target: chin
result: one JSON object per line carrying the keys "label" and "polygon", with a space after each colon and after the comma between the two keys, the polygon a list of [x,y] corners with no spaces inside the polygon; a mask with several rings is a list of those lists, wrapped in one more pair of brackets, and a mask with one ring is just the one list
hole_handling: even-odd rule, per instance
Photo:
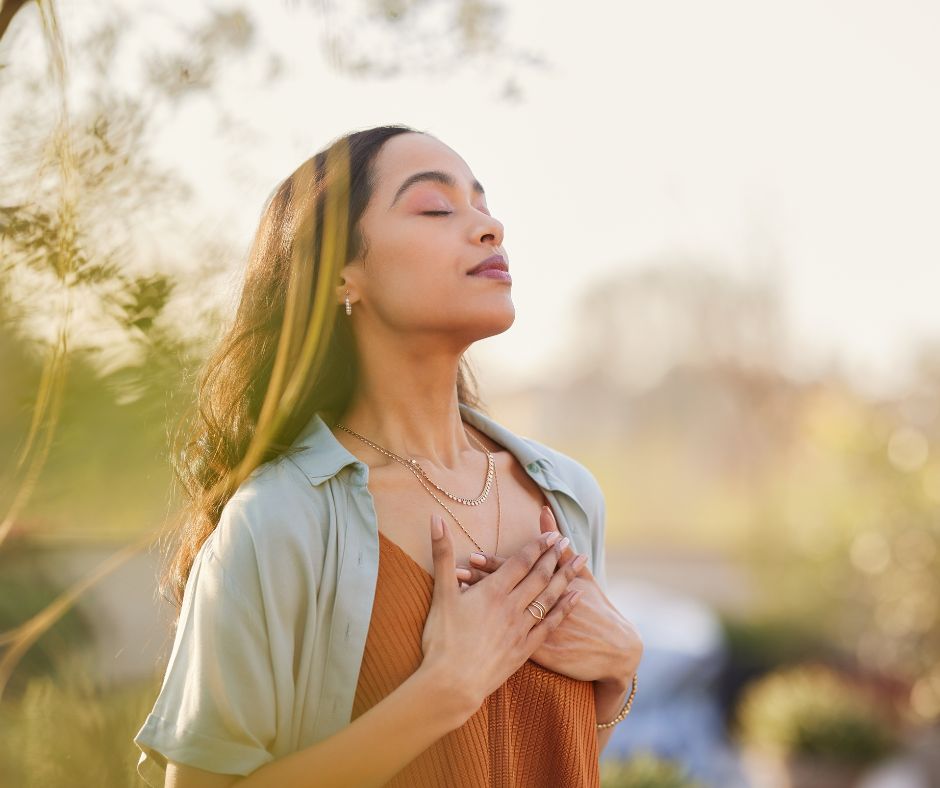
{"label": "chin", "polygon": [[489,312],[484,319],[479,320],[478,324],[479,332],[479,339],[500,334],[508,330],[514,322],[515,318],[515,308],[511,301],[507,298],[506,305],[498,309],[494,309]]}

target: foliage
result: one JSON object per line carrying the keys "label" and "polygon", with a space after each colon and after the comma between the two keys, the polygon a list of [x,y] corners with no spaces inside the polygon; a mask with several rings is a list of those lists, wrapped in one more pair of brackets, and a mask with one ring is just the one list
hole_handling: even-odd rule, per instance
{"label": "foliage", "polygon": [[720,617],[727,656],[718,689],[726,723],[732,718],[743,688],[757,677],[786,666],[814,660],[846,660],[846,654],[835,647],[813,622],[802,617],[796,619],[779,616],[755,614],[745,615],[723,613]]}
{"label": "foliage", "polygon": [[760,516],[760,538],[756,533],[743,552],[751,564],[753,577],[765,591],[763,608],[784,616],[808,620],[837,645],[851,651],[865,668],[911,680],[916,686],[911,698],[916,712],[924,719],[940,717],[940,606],[937,593],[940,570],[940,523],[936,519],[940,465],[929,457],[940,448],[940,425],[931,420],[918,422],[910,400],[872,405],[843,388],[827,387],[806,398],[782,467],[764,482]]}
{"label": "foliage", "polygon": [[764,616],[742,616],[722,615],[723,632],[729,651],[735,655],[740,662],[763,672],[787,663],[800,661],[810,654],[819,656],[827,650],[828,644],[811,623],[803,619],[792,620],[780,617]]}
{"label": "foliage", "polygon": [[652,753],[643,752],[625,761],[609,759],[601,762],[601,788],[700,788],[700,783],[692,780],[687,776],[685,769],[678,764],[659,758]]}
{"label": "foliage", "polygon": [[899,743],[890,721],[891,709],[861,686],[822,664],[807,663],[774,672],[752,683],[745,691],[739,707],[736,735],[747,745],[782,756],[811,756],[826,760],[860,764],[872,763],[891,753]]}
{"label": "foliage", "polygon": [[[117,370],[103,377],[88,353],[74,352],[68,373],[55,444],[32,497],[11,536],[27,536],[37,539],[120,539],[161,525],[165,514],[171,477],[166,458],[166,426],[182,406],[180,389],[188,375],[186,356],[170,347],[156,344],[147,349],[143,367]],[[11,460],[25,440],[29,422],[30,396],[38,386],[42,370],[23,337],[5,329],[6,323],[0,303],[0,364],[4,368],[5,385],[0,386],[0,443]],[[15,488],[13,462],[0,469],[0,503],[8,504],[7,493]]]}
{"label": "foliage", "polygon": [[866,669],[909,682],[912,709],[923,721],[940,719],[940,523],[935,513],[940,502],[940,346],[921,344],[906,386],[890,399],[876,399],[845,378],[837,367],[789,376],[789,360],[800,352],[782,341],[788,333],[771,288],[742,286],[729,277],[700,274],[691,260],[656,260],[649,271],[630,271],[599,285],[586,301],[569,356],[581,364],[573,377],[527,403],[530,411],[547,414],[544,423],[530,427],[547,441],[588,459],[608,498],[608,554],[671,551],[705,559],[705,567],[727,564],[744,570],[740,581],[690,575],[679,578],[689,592],[762,620],[804,622],[801,643],[811,636],[852,657]]}
{"label": "foliage", "polygon": [[[756,667],[800,656],[816,636],[852,653],[868,667],[912,678],[914,707],[924,719],[940,718],[940,520],[940,352],[925,353],[908,395],[889,402],[872,401],[829,370],[811,380],[788,378],[780,308],[771,287],[741,287],[717,275],[674,273],[658,260],[656,272],[600,284],[587,301],[574,358],[588,365],[568,375],[550,408],[529,408],[552,415],[531,431],[553,444],[549,429],[565,428],[573,436],[598,436],[604,462],[594,463],[609,502],[608,543],[633,540],[725,551],[752,569],[755,608],[775,621],[806,621],[797,646],[784,629],[740,626],[732,646]],[[181,219],[192,184],[149,157],[160,130],[169,126],[166,113],[202,96],[214,102],[214,80],[258,45],[252,19],[242,11],[212,12],[168,48],[152,17],[128,17],[112,8],[107,21],[74,46],[71,122],[63,135],[71,155],[63,162],[63,138],[53,126],[54,106],[44,69],[23,76],[21,50],[3,52],[14,61],[0,69],[5,147],[0,153],[0,370],[0,439],[9,458],[23,435],[40,374],[35,351],[47,346],[66,307],[73,307],[69,348],[74,357],[58,441],[26,521],[85,532],[152,525],[163,505],[166,482],[163,439],[167,393],[184,384],[185,362],[218,314],[201,315],[233,257],[185,247]],[[416,62],[429,40],[435,44],[423,68],[447,51],[493,56],[495,7],[484,1],[365,0],[323,11],[325,43],[337,68],[373,76],[393,75],[406,38]],[[121,59],[134,28],[162,48]],[[279,72],[277,52],[263,53],[272,67],[248,69],[270,83]],[[240,121],[220,111],[217,135]],[[154,251],[162,237],[174,239],[171,257]],[[33,607],[29,594],[20,587],[11,598]],[[464,49],[439,34],[455,30]],[[144,84],[131,84],[142,60]]]}
{"label": "foliage", "polygon": [[[140,493],[148,486],[166,492],[162,436],[168,417],[165,399],[185,384],[186,365],[221,318],[222,300],[208,297],[232,259],[223,241],[190,243],[182,218],[194,185],[152,157],[167,113],[198,94],[211,96],[222,69],[256,47],[254,21],[241,9],[209,12],[206,22],[186,31],[182,47],[165,47],[168,37],[117,8],[108,9],[86,38],[63,43],[54,2],[41,4],[44,43],[54,53],[54,85],[49,86],[48,73],[19,46],[11,62],[0,66],[3,136],[11,141],[0,153],[0,355],[22,361],[4,368],[4,398],[13,399],[12,421],[0,422],[0,438],[5,446],[27,446],[15,468],[2,470],[19,488],[2,527],[3,538],[18,531],[40,536],[36,523],[49,523],[44,537],[64,524],[87,537],[101,532],[109,519],[129,527],[153,527],[156,511]],[[145,708],[133,690],[101,693],[83,678],[88,673],[70,667],[57,678],[31,678],[22,697],[2,707],[3,784],[68,784],[78,775],[93,785],[128,785],[135,781],[131,760],[102,758],[102,753],[123,752]],[[446,39],[456,35],[463,45],[455,64],[476,51],[501,56],[491,24],[500,9],[494,2],[438,2],[448,19]],[[5,634],[52,599],[42,579],[5,575],[1,631]],[[50,653],[70,650],[61,634],[76,629],[74,612],[41,639],[18,675],[24,678],[49,666]],[[420,3],[372,4],[371,15],[401,29]],[[126,56],[128,32],[145,28],[149,53]],[[47,434],[41,443],[25,436],[34,393],[33,423]],[[278,77],[280,60],[270,52],[265,84]],[[362,58],[334,57],[334,65],[369,66]],[[229,131],[239,122],[222,111],[219,126]],[[68,389],[60,417],[60,400],[47,392]],[[134,85],[134,74],[143,64],[144,80]],[[344,56],[343,43],[332,42],[333,53]],[[159,243],[174,237],[173,247]]]}
{"label": "foliage", "polygon": [[322,45],[331,65],[339,71],[355,76],[374,78],[392,78],[408,72],[432,73],[439,77],[452,75],[460,69],[485,67],[486,77],[503,81],[502,99],[517,100],[521,97],[516,68],[545,68],[545,58],[536,51],[522,48],[519,42],[505,36],[506,25],[503,19],[509,4],[487,0],[359,0],[347,3],[323,4],[319,9],[323,24]]}
{"label": "foliage", "polygon": [[[135,91],[133,86],[113,81],[110,76],[124,65],[114,21],[90,32],[76,47],[81,55],[71,65],[83,78],[83,90],[71,89],[71,102],[56,115],[57,96],[40,74],[19,63],[16,78],[7,87],[9,99],[0,118],[5,136],[20,142],[2,152],[0,183],[4,196],[0,211],[0,277],[9,325],[38,356],[65,332],[69,353],[81,353],[102,376],[136,370],[139,377],[156,347],[186,345],[169,308],[181,298],[178,287],[192,284],[184,274],[198,253],[184,246],[173,253],[159,243],[171,227],[180,232],[193,185],[157,162],[152,153],[158,132],[152,119],[160,112],[163,92],[157,88]],[[122,392],[126,401],[139,393],[139,387]],[[205,261],[199,261],[200,277],[209,274]],[[216,315],[209,313],[200,321],[206,328]]]}
{"label": "foliage", "polygon": [[59,673],[31,679],[23,696],[18,701],[6,700],[0,706],[0,782],[5,785],[34,785],[38,786],[93,785],[97,788],[125,788],[144,785],[135,772],[139,752],[132,740],[152,707],[159,685],[154,680],[107,690],[95,687],[89,679],[89,667],[77,658],[61,664]]}
{"label": "foliage", "polygon": [[[49,604],[63,590],[39,570],[32,552],[21,547],[0,551],[0,632],[10,631]],[[21,694],[29,680],[49,673],[56,663],[57,655],[75,650],[88,642],[91,633],[89,625],[79,611],[73,608],[41,637],[21,661],[8,686],[11,695]]]}

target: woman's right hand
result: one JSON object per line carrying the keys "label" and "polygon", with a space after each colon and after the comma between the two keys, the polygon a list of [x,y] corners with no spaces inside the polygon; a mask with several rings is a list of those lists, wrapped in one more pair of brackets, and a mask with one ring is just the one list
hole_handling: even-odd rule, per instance
{"label": "woman's right hand", "polygon": [[[435,578],[431,606],[423,632],[422,644],[424,657],[421,668],[435,670],[445,681],[448,691],[461,693],[469,716],[530,657],[577,603],[566,588],[576,574],[568,563],[561,571],[555,571],[561,551],[551,546],[561,537],[557,531],[541,534],[512,555],[495,572],[462,591],[455,578],[455,556],[452,538],[442,519],[436,514],[431,516],[432,544]],[[538,601],[547,612],[541,622],[526,609],[532,601]],[[433,537],[436,519],[443,534],[438,540]]]}

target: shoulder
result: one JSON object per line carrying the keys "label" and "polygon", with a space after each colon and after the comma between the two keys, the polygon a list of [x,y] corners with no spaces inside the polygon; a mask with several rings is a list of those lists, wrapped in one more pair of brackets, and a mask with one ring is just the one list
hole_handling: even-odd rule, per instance
{"label": "shoulder", "polygon": [[603,491],[595,475],[586,465],[565,453],[529,437],[522,437],[523,440],[548,459],[551,464],[553,472],[570,487],[575,496],[589,514],[595,514],[602,508],[604,501]]}
{"label": "shoulder", "polygon": [[258,466],[239,486],[228,503],[245,515],[262,515],[267,519],[278,522],[288,519],[298,513],[308,513],[318,507],[324,496],[322,489],[313,484],[290,455],[283,455]]}
{"label": "shoulder", "polygon": [[468,406],[460,407],[473,426],[498,443],[512,451],[521,459],[524,455],[528,463],[545,459],[550,467],[542,469],[547,473],[555,476],[558,481],[568,489],[581,507],[593,522],[604,515],[604,497],[600,486],[594,474],[586,465],[565,453],[533,438],[517,433],[488,415]]}
{"label": "shoulder", "polygon": [[596,476],[586,465],[567,454],[530,438],[523,438],[533,449],[550,463],[550,468],[544,468],[546,475],[551,474],[555,477],[555,481],[567,488],[583,513],[584,519],[576,517],[570,522],[575,523],[573,536],[577,537],[577,523],[583,523],[586,530],[586,542],[580,543],[579,550],[589,549],[591,570],[603,591],[607,589],[605,557],[606,505],[604,495]]}
{"label": "shoulder", "polygon": [[322,546],[331,520],[324,490],[314,486],[290,457],[282,456],[261,465],[242,482],[224,506],[216,527],[207,541],[206,549],[209,559],[216,559],[227,574],[235,574],[242,578],[252,575],[260,576],[278,567],[277,572],[288,571],[292,564],[322,553]]}

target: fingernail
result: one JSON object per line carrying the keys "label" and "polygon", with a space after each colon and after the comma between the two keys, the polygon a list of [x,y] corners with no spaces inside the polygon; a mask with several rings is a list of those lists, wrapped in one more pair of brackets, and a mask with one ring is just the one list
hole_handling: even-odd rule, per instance
{"label": "fingernail", "polygon": [[443,522],[438,515],[434,515],[432,518],[432,534],[434,539],[440,539],[443,535]]}
{"label": "fingernail", "polygon": [[457,568],[456,573],[457,577],[465,580],[469,580],[471,576],[471,572],[467,569],[461,568]]}
{"label": "fingernail", "polygon": [[580,554],[572,563],[572,567],[577,570],[584,566],[587,560],[587,554]]}
{"label": "fingernail", "polygon": [[475,552],[470,554],[469,560],[473,563],[479,565],[484,565],[486,562],[486,557],[482,554],[478,552]]}
{"label": "fingernail", "polygon": [[564,537],[558,544],[559,552],[563,551],[568,545],[570,541],[568,537]]}
{"label": "fingernail", "polygon": [[583,592],[583,591],[580,590],[575,592],[572,596],[571,600],[572,604],[577,603]]}
{"label": "fingernail", "polygon": [[552,531],[548,537],[547,537],[545,542],[547,546],[551,546],[560,538],[560,533],[556,531]]}

